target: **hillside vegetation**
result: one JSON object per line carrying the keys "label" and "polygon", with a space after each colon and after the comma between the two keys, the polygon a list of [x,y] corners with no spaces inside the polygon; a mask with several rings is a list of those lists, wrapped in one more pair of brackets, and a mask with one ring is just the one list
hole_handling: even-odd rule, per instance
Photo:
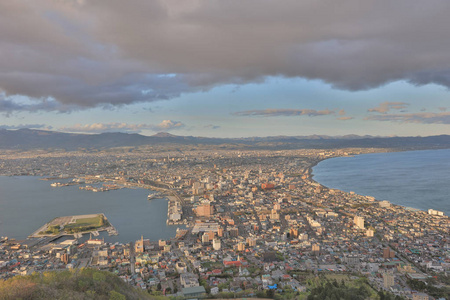
{"label": "hillside vegetation", "polygon": [[152,299],[150,295],[127,284],[114,274],[108,272],[91,269],[69,270],[40,273],[36,273],[26,276],[17,276],[6,281],[0,281],[0,300],[19,299],[103,299],[114,300],[137,299]]}

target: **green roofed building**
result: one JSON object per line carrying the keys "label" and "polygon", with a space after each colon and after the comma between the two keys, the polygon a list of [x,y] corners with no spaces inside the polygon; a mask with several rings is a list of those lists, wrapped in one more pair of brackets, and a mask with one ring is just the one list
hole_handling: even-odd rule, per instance
{"label": "green roofed building", "polygon": [[206,291],[204,287],[202,286],[194,286],[196,287],[192,287],[184,288],[183,287],[182,292],[184,296],[184,297],[191,298],[202,298],[206,296]]}

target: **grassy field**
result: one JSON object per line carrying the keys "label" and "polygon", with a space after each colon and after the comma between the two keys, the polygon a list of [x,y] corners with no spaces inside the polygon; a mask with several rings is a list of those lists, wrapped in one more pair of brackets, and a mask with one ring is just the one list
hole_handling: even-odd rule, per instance
{"label": "grassy field", "polygon": [[106,228],[111,225],[103,214],[90,214],[88,215],[69,216],[59,217],[54,219],[48,223],[37,230],[32,236],[51,235],[56,235],[62,233],[70,234],[93,231]]}
{"label": "grassy field", "polygon": [[64,226],[64,231],[65,231],[70,234],[73,233],[96,230],[99,228],[110,225],[104,216],[100,214],[95,217],[85,218],[76,219],[74,223],[68,224]]}
{"label": "grassy field", "polygon": [[97,217],[76,219],[76,222],[71,224],[67,224],[65,227],[65,229],[80,227],[98,227],[103,226],[102,221],[102,215],[98,215],[96,216]]}

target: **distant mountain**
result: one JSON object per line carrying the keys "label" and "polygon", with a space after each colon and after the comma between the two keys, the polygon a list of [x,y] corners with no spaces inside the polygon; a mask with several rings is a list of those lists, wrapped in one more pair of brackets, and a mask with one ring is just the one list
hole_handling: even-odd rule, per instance
{"label": "distant mountain", "polygon": [[19,149],[23,150],[34,149],[45,149],[56,148],[70,150],[82,148],[89,149],[105,149],[117,147],[135,147],[149,145],[179,144],[184,145],[222,145],[229,148],[274,149],[324,148],[338,148],[359,147],[415,149],[450,148],[450,136],[446,135],[423,137],[382,137],[349,135],[336,137],[323,135],[301,136],[282,136],[235,138],[213,138],[186,136],[178,136],[164,132],[158,133],[152,136],[144,136],[139,134],[117,133],[83,134],[64,133],[60,132],[28,129],[12,130],[0,129],[0,149]]}
{"label": "distant mountain", "polygon": [[171,134],[166,132],[160,132],[154,135],[151,136],[153,137],[168,138],[176,138],[177,136]]}

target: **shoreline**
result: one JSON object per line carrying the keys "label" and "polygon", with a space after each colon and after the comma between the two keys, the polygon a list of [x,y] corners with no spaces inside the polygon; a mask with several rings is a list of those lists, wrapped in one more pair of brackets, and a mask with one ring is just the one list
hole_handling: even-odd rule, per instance
{"label": "shoreline", "polygon": [[[89,193],[84,196],[84,192],[75,187],[61,187],[57,189],[51,189],[49,181],[41,180],[42,176],[24,175],[20,176],[2,176],[5,188],[8,188],[10,192],[2,197],[2,203],[7,204],[0,217],[0,236],[6,236],[10,239],[20,240],[24,240],[30,237],[37,229],[42,227],[55,217],[102,212],[108,216],[108,220],[113,224],[119,235],[109,235],[107,230],[104,231],[105,239],[111,238],[111,241],[125,243],[139,238],[140,234],[136,238],[130,237],[132,233],[127,225],[123,230],[120,219],[133,217],[129,214],[120,208],[126,207],[127,198],[132,197],[134,201],[131,202],[133,206],[142,204],[146,211],[148,207],[157,207],[159,212],[157,215],[166,215],[168,208],[168,200],[166,196],[159,197],[157,206],[150,205],[150,201],[147,200],[147,196],[150,191],[144,188],[139,188],[140,192],[136,191],[137,188],[130,186],[125,189],[121,190],[123,194],[117,195],[115,192],[110,195],[104,195],[104,193]],[[57,202],[63,204],[59,208],[55,209],[55,214],[45,214],[34,217],[29,216],[33,210],[28,209],[28,203],[35,206],[37,202],[34,193],[29,189],[36,187],[41,191],[42,199],[49,197],[54,200],[42,200],[40,206],[47,210],[53,210],[53,205]],[[183,224],[176,226],[166,226],[167,218],[160,218],[162,223],[152,222],[162,227],[158,234],[150,234],[150,238],[154,235],[156,239],[171,239],[176,237],[176,227],[182,227]],[[11,208],[14,212],[18,211],[18,204],[13,203],[21,203],[22,207],[27,207],[26,212],[26,219],[32,219],[36,221],[24,222],[19,226],[13,226],[20,221],[8,218],[2,219],[3,214],[8,214],[6,208]],[[101,199],[100,203],[81,211],[72,209],[60,208],[68,204],[70,208],[74,205],[72,200],[66,200],[71,198]],[[112,199],[115,203],[119,203],[119,209],[102,210],[103,206],[108,205],[108,199]],[[13,200],[18,190],[30,190],[24,193],[21,202]],[[145,233],[146,227],[136,225],[130,227],[132,228],[142,229],[142,233]],[[144,215],[148,218],[154,215],[150,212]],[[62,195],[63,202],[58,202],[59,195]],[[72,190],[66,192],[64,188],[69,188]],[[86,200],[81,203],[86,203],[91,201]],[[58,189],[57,196],[53,195]],[[22,217],[22,212],[17,214]],[[115,220],[119,217],[119,221]]]}
{"label": "shoreline", "polygon": [[[427,151],[450,150],[450,148],[442,148],[438,149],[423,149],[413,150],[407,149],[403,150],[393,149],[388,149],[394,151],[384,151],[365,153],[358,154],[349,156],[341,155],[337,155],[332,157],[328,157],[320,159],[309,167],[307,172],[308,178],[311,182],[315,183],[326,189],[331,190],[337,190],[343,193],[347,194],[351,193],[342,190],[338,188],[333,188],[325,185],[313,179],[313,168],[323,161],[335,158],[346,157],[352,157],[364,155],[375,154],[386,154],[402,152],[410,152]],[[353,191],[356,195],[367,197],[371,197],[375,199],[375,201],[379,202],[384,201],[388,201],[392,205],[397,206],[409,211],[419,211],[428,214],[428,211],[424,209],[400,204],[396,204],[389,199],[382,200],[378,199],[374,196],[370,195],[364,195],[357,193]],[[450,212],[448,215],[444,211],[444,217],[450,218]],[[427,209],[438,209],[431,207]]]}

